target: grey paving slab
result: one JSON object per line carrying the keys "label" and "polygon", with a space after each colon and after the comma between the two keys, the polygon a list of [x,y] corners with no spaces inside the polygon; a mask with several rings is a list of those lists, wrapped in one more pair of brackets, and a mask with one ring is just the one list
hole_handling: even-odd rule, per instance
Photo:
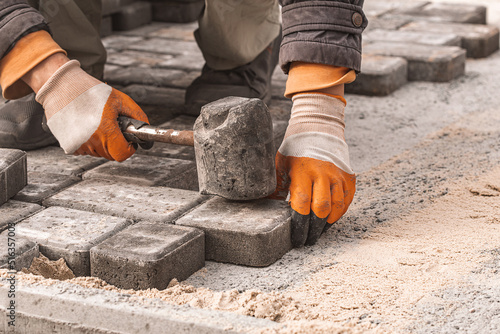
{"label": "grey paving slab", "polygon": [[[129,66],[143,68],[156,67],[162,62],[173,58],[175,56],[163,54],[156,54],[148,52],[143,52],[127,50],[115,50],[108,47],[108,51],[107,64],[125,67]],[[116,37],[114,35],[110,37]]]}
{"label": "grey paving slab", "polygon": [[474,58],[480,58],[487,57],[499,49],[499,30],[496,26],[488,25],[471,24],[445,23],[413,22],[401,28],[402,31],[419,31],[429,31],[444,34],[452,33],[458,35],[461,39],[461,47],[467,50],[467,57]]}
{"label": "grey paving slab", "polygon": [[268,107],[272,117],[273,121],[273,122],[280,121],[284,121],[288,122],[289,121],[292,104],[292,103],[291,99],[282,100],[280,99],[273,99],[271,103]]}
{"label": "grey paving slab", "polygon": [[[194,147],[163,143],[157,142],[151,149],[147,150],[140,148],[137,151],[138,154],[150,155],[162,157],[179,159],[190,160],[195,161]],[[182,115],[177,117],[158,126],[159,128],[181,130],[192,130],[196,119],[196,117],[189,116],[185,115]]]}
{"label": "grey paving slab", "polygon": [[387,14],[382,18],[377,17],[369,18],[369,23],[365,31],[366,33],[370,31],[375,29],[392,30],[396,30],[405,25],[413,21],[413,18],[408,16],[396,16]]}
{"label": "grey paving slab", "polygon": [[76,276],[86,276],[90,275],[90,249],[94,246],[106,239],[112,236],[132,223],[132,221],[127,219],[60,207],[50,207],[22,221],[16,225],[16,235],[26,238],[39,244],[40,252],[53,261],[63,258]]}
{"label": "grey paving slab", "polygon": [[33,259],[34,258],[39,256],[39,247],[37,243],[17,235],[15,224],[12,224],[9,229],[0,234],[0,268],[18,271],[22,270],[24,268],[29,268]]}
{"label": "grey paving slab", "polygon": [[171,222],[182,214],[206,200],[207,196],[201,196],[197,192],[163,187],[148,187],[97,179],[83,181],[43,201],[44,206],[61,206],[133,219],[164,222]]}
{"label": "grey paving slab", "polygon": [[205,63],[205,60],[200,52],[192,53],[185,55],[178,55],[170,59],[160,62],[158,66],[160,67],[180,69],[187,71],[201,71]]}
{"label": "grey paving slab", "polygon": [[370,21],[372,18],[383,15],[396,9],[403,10],[416,10],[421,8],[430,3],[427,1],[410,1],[412,2],[404,1],[377,2],[369,1],[365,3],[364,2],[363,11]]}
{"label": "grey paving slab", "polygon": [[421,81],[444,82],[450,81],[464,74],[465,70],[466,55],[466,51],[458,47],[450,46],[433,46],[417,44],[380,42],[376,42],[365,45],[363,50],[365,54],[370,55],[395,56],[405,58],[408,62],[408,80],[413,81]]}
{"label": "grey paving slab", "polygon": [[186,72],[180,70],[159,68],[151,68],[137,67],[133,66],[122,69],[109,72],[105,77],[106,82],[111,85],[116,84],[127,86],[133,84],[137,84],[161,87],[172,87],[171,82],[186,75]]}
{"label": "grey paving slab", "polygon": [[10,224],[14,224],[43,209],[43,207],[39,205],[31,203],[22,202],[20,201],[10,200],[0,206],[0,232],[4,231]]}
{"label": "grey paving slab", "polygon": [[134,29],[147,24],[152,21],[152,7],[150,3],[145,1],[139,1],[131,4],[127,5],[121,7],[119,12],[113,15],[113,30],[121,31]]}
{"label": "grey paving slab", "polygon": [[199,69],[186,69],[186,74],[183,76],[177,79],[174,80],[173,79],[171,83],[173,87],[179,87],[184,89],[188,87],[201,73],[201,68]]}
{"label": "grey paving slab", "polygon": [[114,180],[112,181],[149,186],[167,186],[173,188],[192,190],[198,190],[196,165],[194,161],[143,155],[135,155],[123,162],[108,162],[82,175],[84,180],[96,178],[99,179]]}
{"label": "grey paving slab", "polygon": [[192,53],[200,53],[199,49],[196,43],[192,41],[186,41],[170,39],[158,38],[152,38],[145,40],[140,40],[133,44],[127,46],[126,49],[140,51],[144,51],[162,54],[181,55]]}
{"label": "grey paving slab", "polygon": [[139,104],[163,106],[166,110],[168,107],[177,109],[180,114],[184,109],[184,100],[185,90],[181,89],[167,88],[134,84],[126,87],[122,91],[133,99]]}
{"label": "grey paving slab", "polygon": [[288,121],[277,120],[273,120],[273,132],[274,146],[276,151],[276,153],[284,138],[288,124]]}
{"label": "grey paving slab", "polygon": [[205,238],[206,260],[211,260],[258,267],[267,266],[275,262],[291,249],[290,228],[290,211],[286,202],[266,199],[248,202],[233,202],[220,198],[213,198],[175,221],[175,225],[188,226],[201,229],[205,232]]}
{"label": "grey paving slab", "polygon": [[84,156],[66,155],[62,149],[58,147],[52,146],[27,152],[27,163],[29,172],[35,172],[68,175],[79,175],[85,171],[93,168],[109,160],[102,158],[98,158],[90,156]]}
{"label": "grey paving slab", "polygon": [[13,199],[26,202],[41,204],[44,199],[55,194],[59,191],[68,187],[82,180],[78,177],[69,175],[65,175],[36,172],[28,172],[28,183]]}
{"label": "grey paving slab", "polygon": [[[132,44],[144,41],[144,36],[131,36],[123,34],[114,34],[104,38],[103,37],[102,42],[105,48],[109,51],[110,49],[116,52],[125,50]],[[109,62],[109,59],[106,60]],[[119,65],[121,64],[116,64]]]}
{"label": "grey paving slab", "polygon": [[394,42],[411,43],[441,46],[461,46],[461,38],[457,35],[451,32],[446,33],[437,31],[432,32],[428,32],[425,30],[417,31],[395,30],[374,29],[363,34],[363,42]]}
{"label": "grey paving slab", "polygon": [[0,148],[0,205],[1,205],[17,194],[27,183],[27,165],[26,154],[24,151],[12,149],[6,149]]}
{"label": "grey paving slab", "polygon": [[485,6],[453,3],[430,3],[422,7],[397,9],[390,14],[398,15],[400,14],[413,16],[417,19],[421,19],[436,22],[452,22],[463,23],[486,24],[486,14],[487,10]]}
{"label": "grey paving slab", "polygon": [[172,279],[184,280],[203,267],[205,262],[204,233],[200,230],[163,223],[153,222],[139,222],[108,239],[90,250],[91,258],[91,275],[102,279],[111,284],[124,289],[145,289],[156,288],[162,290],[166,288]]}
{"label": "grey paving slab", "polygon": [[353,83],[345,85],[345,92],[347,93],[374,96],[384,96],[393,92],[402,86],[407,83],[408,69],[408,64],[405,59],[398,57],[375,56],[363,55],[361,72]]}
{"label": "grey paving slab", "polygon": [[162,2],[153,2],[153,17],[155,21],[185,23],[196,21],[200,15],[204,7],[205,1],[164,1]]}

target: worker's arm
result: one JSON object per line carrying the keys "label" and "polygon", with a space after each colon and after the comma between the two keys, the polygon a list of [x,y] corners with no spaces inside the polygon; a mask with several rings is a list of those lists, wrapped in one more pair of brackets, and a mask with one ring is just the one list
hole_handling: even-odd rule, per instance
{"label": "worker's arm", "polygon": [[85,154],[104,157],[110,160],[123,161],[135,153],[135,148],[125,140],[118,126],[117,117],[122,115],[148,122],[147,118],[140,108],[131,98],[94,78],[81,69],[79,63],[75,60],[70,61],[63,50],[51,38],[46,24],[40,14],[21,1],[5,0],[0,5],[0,52],[2,56],[0,60],[0,84],[4,96],[9,99],[19,98],[33,91],[36,93],[36,100],[44,106],[48,126],[67,154]]}
{"label": "worker's arm", "polygon": [[289,74],[285,96],[292,98],[293,103],[290,120],[284,140],[276,156],[276,164],[278,179],[277,195],[283,199],[289,191],[292,214],[292,242],[295,247],[314,244],[319,238],[321,234],[345,213],[353,199],[355,191],[355,175],[349,161],[349,152],[344,136],[344,109],[346,102],[343,96],[345,84],[353,81],[361,64],[361,34],[367,23],[362,10],[363,0],[321,1],[300,1],[282,0],[283,36],[280,53],[280,64],[285,73]]}

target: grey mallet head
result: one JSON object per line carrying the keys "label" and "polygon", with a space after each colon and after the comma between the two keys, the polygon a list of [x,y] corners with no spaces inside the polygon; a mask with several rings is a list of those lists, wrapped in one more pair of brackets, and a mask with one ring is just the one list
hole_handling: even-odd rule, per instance
{"label": "grey mallet head", "polygon": [[276,178],[272,119],[267,106],[258,98],[226,97],[203,106],[200,115],[194,124],[194,141],[200,193],[216,195],[232,200],[251,200],[265,197],[273,193],[276,187]]}

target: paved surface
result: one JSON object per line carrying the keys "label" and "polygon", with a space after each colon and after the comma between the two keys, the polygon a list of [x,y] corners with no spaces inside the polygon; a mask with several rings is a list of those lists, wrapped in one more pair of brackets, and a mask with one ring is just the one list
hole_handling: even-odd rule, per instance
{"label": "paved surface", "polygon": [[[395,54],[394,49],[382,48],[395,57],[366,56],[387,66],[372,66],[374,74],[366,78],[365,89],[356,92],[387,97],[347,96],[346,123],[352,162],[358,175],[358,189],[355,201],[346,216],[322,238],[317,246],[291,250],[282,235],[287,231],[286,214],[277,209],[276,216],[266,220],[262,217],[262,203],[229,205],[231,210],[218,213],[225,204],[197,194],[193,150],[160,144],[151,151],[140,151],[129,162],[118,164],[88,157],[68,157],[58,148],[53,147],[27,153],[28,185],[14,198],[1,206],[0,227],[5,233],[10,223],[17,221],[20,239],[22,224],[33,226],[32,235],[51,229],[71,247],[64,246],[65,252],[76,252],[90,264],[71,261],[77,257],[64,255],[77,272],[92,271],[89,255],[94,245],[102,253],[111,253],[128,245],[121,239],[119,230],[97,229],[88,234],[83,227],[64,237],[68,223],[84,225],[101,216],[99,224],[107,225],[119,220],[123,226],[130,220],[137,226],[153,221],[163,224],[178,222],[206,231],[206,271],[196,273],[185,281],[195,286],[219,290],[235,289],[242,291],[255,288],[265,291],[287,291],[303,285],[313,274],[336,264],[336,257],[378,227],[413,211],[427,208],[436,200],[446,195],[450,185],[491,170],[500,163],[498,102],[500,57],[498,51],[485,58],[467,59],[464,74],[450,74],[451,81],[443,83],[409,82],[412,77],[402,75],[391,81],[386,77],[404,73],[410,68],[412,54],[402,47],[405,52]],[[194,117],[183,115],[184,88],[200,73],[203,61],[191,34],[197,25],[154,23],[136,29],[114,34],[104,39],[109,54],[105,80],[132,96],[147,112],[153,124],[183,128],[194,124]],[[499,329],[498,258],[498,241],[483,250],[493,257],[469,275],[469,286],[452,286],[432,293],[440,298],[440,303],[418,303],[412,311],[422,319],[409,326],[416,332],[494,332]],[[147,309],[140,321],[152,324],[163,318],[161,325],[184,329],[198,326],[207,332],[217,332],[229,328],[246,331],[250,328],[273,327],[274,323],[232,318],[225,321],[220,313],[173,307],[173,317],[160,312],[164,304]],[[60,284],[52,288],[23,288],[20,295],[29,300],[36,298],[47,305],[90,305],[102,307],[112,299],[117,303],[103,311],[115,313],[117,319],[125,318],[128,311],[142,308],[119,295],[98,292]],[[376,29],[370,29],[367,43],[388,43],[380,38],[380,29],[398,28],[411,17],[429,15],[426,11],[414,14],[421,4],[415,1],[404,13],[393,13],[394,2],[375,1],[367,10]],[[286,77],[277,70],[274,75],[272,113],[276,138],[283,134],[291,103],[282,97]],[[475,53],[457,49],[457,35],[464,44],[463,34],[445,32],[433,38],[432,50],[453,50],[461,55]],[[134,330],[139,334],[144,328],[134,328],[128,323],[103,326],[104,320],[93,319],[94,313],[88,313],[86,326],[103,328],[103,332]],[[141,256],[155,263],[149,267],[152,272],[170,247],[154,249],[155,256],[138,248],[131,258],[131,265],[137,264]],[[280,243],[258,240],[247,248],[237,240],[256,231],[266,237],[269,230],[279,234]],[[54,210],[70,210],[65,223],[42,226],[33,222],[40,217],[45,219]],[[499,39],[490,35],[500,23],[498,6],[493,3],[492,29],[485,31],[486,54]],[[454,16],[471,23],[483,23],[484,14],[474,6]],[[61,316],[50,326],[41,322],[38,328],[69,329],[63,325],[76,320],[62,311]],[[37,255],[32,243],[39,235],[20,244],[19,252],[28,257]],[[41,309],[26,308],[24,313],[47,319],[51,316]],[[216,262],[219,258],[223,262],[259,265],[277,261],[264,269]],[[238,252],[218,249],[221,237]],[[119,256],[108,256],[107,261],[120,268]],[[260,250],[253,259],[244,255],[248,249]],[[272,201],[265,201],[264,208],[283,205]],[[441,21],[449,21],[453,13],[443,12]],[[370,93],[375,81],[385,88]],[[185,322],[186,318],[199,316],[199,323]],[[39,240],[39,248],[42,253],[49,243]],[[76,249],[72,239],[78,239],[84,246]],[[421,20],[414,20],[411,31],[417,30]],[[28,332],[34,320],[26,320],[24,326]],[[392,33],[386,35],[396,42],[401,36]],[[421,38],[426,35],[412,35],[414,45]],[[489,275],[489,281],[479,280],[478,275]],[[142,239],[154,240],[154,232]],[[193,273],[199,268],[194,265],[187,268]],[[189,254],[179,256],[185,264]],[[83,211],[75,219],[74,209]],[[202,218],[211,222],[201,227]],[[444,58],[455,59],[445,52]],[[172,242],[176,248],[183,242]],[[387,68],[381,73],[374,73],[381,68]],[[231,218],[240,220],[231,225]],[[254,224],[246,230],[245,224]]]}

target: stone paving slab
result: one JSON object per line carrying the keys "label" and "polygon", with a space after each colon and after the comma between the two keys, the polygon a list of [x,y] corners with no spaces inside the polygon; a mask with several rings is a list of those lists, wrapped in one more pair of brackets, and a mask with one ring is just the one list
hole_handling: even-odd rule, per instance
{"label": "stone paving slab", "polygon": [[9,224],[14,224],[43,209],[43,207],[37,204],[21,202],[21,201],[11,200],[0,206],[0,232],[1,232],[8,228]]}
{"label": "stone paving slab", "polygon": [[424,20],[436,22],[452,22],[463,23],[486,24],[486,14],[487,10],[485,6],[447,3],[430,3],[422,7],[397,9],[391,12],[391,14],[398,15],[400,14],[413,16],[416,20]]}
{"label": "stone paving slab", "polygon": [[434,46],[403,43],[376,42],[364,45],[364,53],[367,55],[373,55],[392,56],[405,58],[408,62],[408,80],[413,81],[421,81],[444,82],[457,78],[465,73],[466,52],[462,48],[451,46]]}
{"label": "stone paving slab", "polygon": [[53,261],[63,257],[70,268],[76,276],[90,276],[90,249],[97,244],[110,237],[131,224],[131,220],[94,213],[59,207],[50,207],[22,221],[16,225],[16,235],[26,238],[39,244],[40,252]]}
{"label": "stone paving slab", "polygon": [[0,148],[0,205],[1,205],[17,194],[27,183],[27,166],[26,153],[20,150]]}
{"label": "stone paving slab", "polygon": [[166,288],[172,279],[184,280],[203,267],[205,263],[204,233],[200,230],[163,223],[143,221],[136,224],[122,231],[90,250],[91,275],[102,279],[111,284],[124,289],[143,289],[156,288],[162,290]]}
{"label": "stone paving slab", "polygon": [[107,160],[103,158],[99,158],[88,156],[84,156],[66,155],[60,147],[49,146],[49,147],[44,148],[27,152],[27,163],[29,172],[35,172],[77,176],[88,170],[106,162]]}
{"label": "stone paving slab", "polygon": [[143,155],[133,155],[132,157],[123,162],[108,162],[83,174],[83,179],[86,180],[95,178],[146,186],[167,186],[169,187],[197,191],[198,187],[196,165],[194,161]]}
{"label": "stone paving slab", "polygon": [[23,188],[13,199],[26,202],[41,204],[44,199],[51,196],[60,191],[82,180],[79,177],[68,175],[55,174],[39,172],[28,172],[28,185]]}
{"label": "stone paving slab", "polygon": [[201,71],[205,63],[205,61],[201,53],[194,53],[192,54],[176,56],[172,58],[163,61],[159,63],[160,68],[161,67],[179,69],[187,71]]}
{"label": "stone paving slab", "polygon": [[413,1],[409,2],[405,1],[376,2],[372,1],[367,1],[363,6],[363,10],[366,16],[370,19],[386,14],[396,9],[408,11],[421,9],[422,8],[430,3],[429,1]]}
{"label": "stone paving slab", "polygon": [[372,30],[380,29],[385,30],[396,30],[413,21],[411,17],[405,16],[406,17],[386,15],[385,17],[381,18],[377,17],[369,18],[369,23],[364,32],[367,33]]}
{"label": "stone paving slab", "polygon": [[126,87],[122,90],[125,94],[129,95],[134,101],[140,105],[144,104],[149,105],[161,106],[165,110],[176,110],[179,114],[185,111],[184,100],[185,90],[181,89],[167,88],[153,86],[139,85],[131,85]]}
{"label": "stone paving slab", "polygon": [[180,70],[156,68],[127,67],[127,68],[117,70],[107,73],[105,79],[108,84],[118,84],[123,86],[127,86],[133,84],[137,84],[161,87],[172,87],[172,81],[179,79],[186,75],[186,72]]}
{"label": "stone paving slab", "polygon": [[19,271],[30,266],[34,258],[39,256],[39,246],[37,243],[22,237],[17,236],[16,231],[15,224],[8,229],[0,234],[0,269],[6,269]]}
{"label": "stone paving slab", "polygon": [[189,212],[175,221],[175,225],[188,226],[200,229],[205,232],[205,240],[206,260],[210,260],[259,267],[267,266],[275,262],[291,249],[290,211],[286,202],[266,199],[246,202],[235,202],[215,197]]}
{"label": "stone paving slab", "polygon": [[[116,50],[111,47],[107,47],[108,53],[106,66],[111,65],[126,67],[137,67],[142,69],[146,69],[152,67],[158,67],[158,65],[164,61],[174,58],[174,56],[170,55],[161,54],[157,54],[149,52],[143,52],[128,50]],[[106,37],[103,41],[107,41]],[[108,44],[112,44],[111,40]],[[116,35],[110,36],[115,37]]]}
{"label": "stone paving slab", "polygon": [[43,201],[44,206],[60,206],[132,219],[162,222],[171,222],[182,214],[205,201],[208,197],[199,195],[197,192],[163,187],[149,187],[111,181],[95,179],[81,182]]}
{"label": "stone paving slab", "polygon": [[361,72],[355,81],[345,86],[345,92],[351,94],[357,94],[373,96],[382,96],[390,94],[402,86],[407,83],[408,69],[408,63],[404,58],[396,57],[375,56],[363,55]]}
{"label": "stone paving slab", "polygon": [[401,28],[402,31],[413,32],[429,31],[444,34],[452,33],[458,35],[461,39],[461,47],[467,50],[467,57],[474,58],[482,58],[487,57],[499,49],[499,30],[497,27],[489,25],[441,23],[419,22],[413,22]]}
{"label": "stone paving slab", "polygon": [[191,41],[185,41],[172,39],[156,38],[152,38],[147,40],[141,39],[134,43],[128,45],[124,45],[124,48],[130,50],[143,51],[155,53],[175,55],[181,55],[201,53],[196,43]]}
{"label": "stone paving slab", "polygon": [[113,15],[113,30],[121,31],[126,30],[130,30],[147,24],[151,22],[153,17],[151,4],[148,2],[140,1],[121,7],[119,12]]}
{"label": "stone paving slab", "polygon": [[363,34],[363,43],[378,42],[389,42],[410,43],[430,45],[441,46],[461,46],[461,38],[452,32],[447,33],[435,31],[430,33],[426,29],[419,31],[393,30],[373,29]]}

